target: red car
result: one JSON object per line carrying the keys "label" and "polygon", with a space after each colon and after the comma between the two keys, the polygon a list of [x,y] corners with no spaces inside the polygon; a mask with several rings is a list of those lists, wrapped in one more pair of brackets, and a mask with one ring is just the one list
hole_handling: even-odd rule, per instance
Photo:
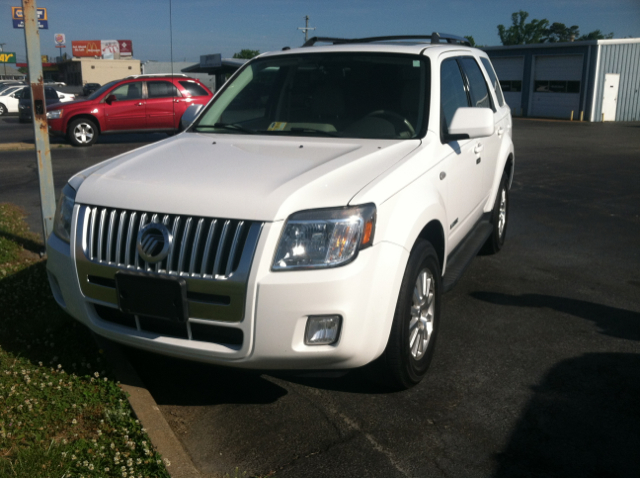
{"label": "red car", "polygon": [[91,146],[101,134],[132,132],[178,132],[181,116],[191,104],[206,104],[213,96],[212,92],[198,80],[182,75],[138,75],[107,83],[84,100],[64,103],[53,106],[47,113],[50,133],[55,135],[66,136],[73,146]]}

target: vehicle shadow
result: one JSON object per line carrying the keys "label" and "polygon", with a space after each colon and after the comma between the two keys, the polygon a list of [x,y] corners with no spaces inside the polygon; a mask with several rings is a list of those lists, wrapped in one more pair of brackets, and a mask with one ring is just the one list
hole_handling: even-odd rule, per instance
{"label": "vehicle shadow", "polygon": [[151,391],[156,402],[161,405],[191,406],[229,404],[267,404],[275,402],[281,397],[287,395],[287,390],[262,377],[260,373],[234,368],[227,368],[173,358],[135,349],[122,347],[123,351],[134,367],[144,385]]}
{"label": "vehicle shadow", "polygon": [[565,360],[553,367],[540,384],[532,388],[534,395],[525,408],[503,452],[496,456],[497,465],[494,475],[498,477],[638,477],[640,473],[640,408],[637,401],[640,396],[640,355],[623,353],[589,353],[577,358]]}
{"label": "vehicle shadow", "polygon": [[471,292],[471,296],[482,301],[504,306],[510,306],[540,308],[549,308],[564,313],[573,315],[593,322],[599,327],[602,334],[618,338],[631,340],[640,341],[640,313],[586,301],[548,295],[534,294],[513,295],[489,292]]}

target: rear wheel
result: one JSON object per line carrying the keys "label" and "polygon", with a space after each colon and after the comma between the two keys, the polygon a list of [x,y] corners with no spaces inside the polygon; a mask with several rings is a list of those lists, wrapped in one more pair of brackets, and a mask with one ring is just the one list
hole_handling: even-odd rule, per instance
{"label": "rear wheel", "polygon": [[4,104],[0,103],[0,116],[2,116],[6,114],[8,110]]}
{"label": "rear wheel", "polygon": [[383,354],[373,365],[373,371],[377,380],[395,389],[407,389],[419,383],[426,374],[432,359],[439,327],[440,309],[441,275],[439,261],[435,250],[429,241],[419,239],[412,249],[402,282],[388,344]]}
{"label": "rear wheel", "polygon": [[506,172],[502,176],[492,213],[491,222],[493,226],[493,230],[491,235],[483,246],[481,253],[486,254],[494,254],[500,251],[504,244],[506,236],[508,221],[509,201],[508,176]]}
{"label": "rear wheel", "polygon": [[85,118],[79,118],[71,122],[68,127],[67,134],[68,139],[73,146],[89,146],[96,142],[99,135],[99,132],[97,127],[93,121]]}

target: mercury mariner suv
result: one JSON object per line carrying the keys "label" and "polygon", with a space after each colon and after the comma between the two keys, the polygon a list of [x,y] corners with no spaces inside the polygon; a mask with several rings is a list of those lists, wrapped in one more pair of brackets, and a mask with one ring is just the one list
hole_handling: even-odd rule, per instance
{"label": "mercury mariner suv", "polygon": [[440,324],[441,294],[451,289],[477,252],[498,253],[505,241],[514,164],[511,116],[488,56],[459,37],[435,33],[431,35],[356,39],[314,38],[300,48],[262,54],[237,71],[205,107],[192,106],[183,119],[189,123],[184,133],[107,160],[73,176],[62,191],[55,219],[55,232],[48,238],[48,274],[53,294],[63,309],[98,334],[126,345],[180,358],[251,369],[323,370],[355,368],[370,364],[377,376],[397,388],[408,388],[422,380],[432,358]]}

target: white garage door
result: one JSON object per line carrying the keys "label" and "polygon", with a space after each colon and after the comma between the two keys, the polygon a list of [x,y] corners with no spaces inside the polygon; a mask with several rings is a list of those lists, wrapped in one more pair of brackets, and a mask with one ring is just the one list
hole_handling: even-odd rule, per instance
{"label": "white garage door", "polygon": [[575,118],[579,115],[579,101],[580,97],[583,59],[583,55],[549,55],[545,56],[536,56],[534,63],[534,79],[531,110],[531,116],[569,119],[573,110]]}
{"label": "white garage door", "polygon": [[509,58],[492,58],[491,60],[501,85],[506,102],[510,106],[513,115],[521,115],[522,99],[521,95],[523,75],[524,57],[511,57]]}

